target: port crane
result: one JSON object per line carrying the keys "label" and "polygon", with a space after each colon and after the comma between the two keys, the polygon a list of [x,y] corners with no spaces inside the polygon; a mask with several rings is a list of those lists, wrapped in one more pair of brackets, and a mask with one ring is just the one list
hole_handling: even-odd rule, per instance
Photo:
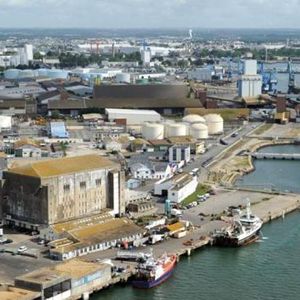
{"label": "port crane", "polygon": [[271,71],[266,71],[264,67],[264,63],[262,62],[261,62],[259,68],[259,72],[262,76],[262,93],[268,93],[275,94],[277,91],[277,85],[278,81],[276,75],[276,69],[270,70]]}

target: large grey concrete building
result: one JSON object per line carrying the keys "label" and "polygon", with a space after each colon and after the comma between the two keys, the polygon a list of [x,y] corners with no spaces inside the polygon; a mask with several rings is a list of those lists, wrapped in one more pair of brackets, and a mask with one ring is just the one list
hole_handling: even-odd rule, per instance
{"label": "large grey concrete building", "polygon": [[121,170],[119,165],[103,157],[96,155],[86,155],[74,157],[35,162],[25,166],[13,168],[3,173],[2,192],[2,200],[3,216],[6,223],[14,226],[27,228],[33,230],[37,230],[41,227],[91,215],[100,213],[104,210],[111,210],[115,215],[124,213],[125,209],[124,196],[124,174]]}

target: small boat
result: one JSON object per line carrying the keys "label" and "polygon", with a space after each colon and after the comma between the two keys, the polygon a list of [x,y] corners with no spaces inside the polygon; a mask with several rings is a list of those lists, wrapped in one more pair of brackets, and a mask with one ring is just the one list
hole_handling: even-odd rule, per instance
{"label": "small boat", "polygon": [[177,260],[177,256],[173,254],[169,255],[165,254],[156,260],[152,257],[148,258],[144,263],[139,264],[137,273],[136,278],[132,281],[132,285],[137,288],[147,289],[152,288],[162,283],[169,278],[172,274],[174,270]]}
{"label": "small boat", "polygon": [[244,246],[256,241],[259,239],[259,233],[263,223],[261,219],[251,213],[250,206],[250,201],[247,206],[246,214],[238,217],[230,227],[220,231],[216,232],[213,237],[214,239],[214,244],[218,246],[229,246],[233,247]]}

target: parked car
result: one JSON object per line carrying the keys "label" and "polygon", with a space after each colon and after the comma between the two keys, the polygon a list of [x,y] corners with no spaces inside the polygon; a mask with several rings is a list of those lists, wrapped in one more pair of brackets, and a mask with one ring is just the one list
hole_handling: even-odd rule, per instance
{"label": "parked car", "polygon": [[1,241],[0,239],[0,244],[6,244],[11,243],[14,241],[10,239],[2,239]]}
{"label": "parked car", "polygon": [[25,246],[20,246],[17,251],[20,253],[27,251],[29,249]]}

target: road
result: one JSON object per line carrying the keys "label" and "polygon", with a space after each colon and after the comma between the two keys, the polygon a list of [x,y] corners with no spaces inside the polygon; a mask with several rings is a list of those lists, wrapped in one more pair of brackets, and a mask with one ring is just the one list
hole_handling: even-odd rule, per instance
{"label": "road", "polygon": [[[215,142],[208,145],[208,149],[205,153],[198,155],[194,156],[192,159],[184,169],[187,172],[189,172],[196,168],[200,168],[199,181],[201,182],[205,181],[207,177],[207,170],[205,166],[208,162],[212,161],[215,157],[231,145],[241,139],[241,138],[246,136],[258,127],[261,123],[255,122],[257,123],[249,123],[243,126],[238,129],[234,129],[225,136],[219,138],[221,138],[229,144],[225,145],[220,144],[219,140],[215,141]],[[237,136],[233,136],[231,135],[236,132]]]}

